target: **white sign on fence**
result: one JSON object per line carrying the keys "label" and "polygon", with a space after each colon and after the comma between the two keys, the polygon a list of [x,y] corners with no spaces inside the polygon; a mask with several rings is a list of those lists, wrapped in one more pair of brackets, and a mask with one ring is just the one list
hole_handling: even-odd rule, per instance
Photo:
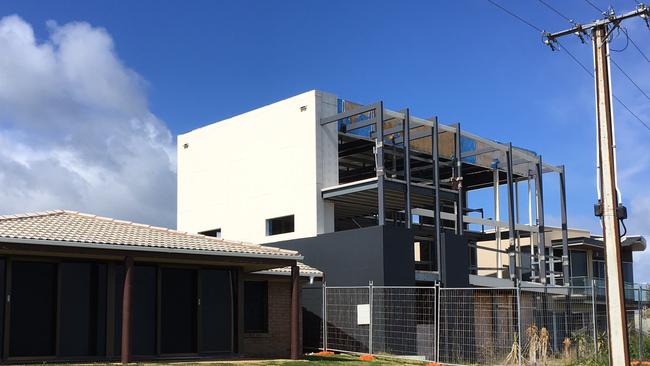
{"label": "white sign on fence", "polygon": [[370,323],[370,304],[358,304],[357,307],[357,325],[369,325]]}

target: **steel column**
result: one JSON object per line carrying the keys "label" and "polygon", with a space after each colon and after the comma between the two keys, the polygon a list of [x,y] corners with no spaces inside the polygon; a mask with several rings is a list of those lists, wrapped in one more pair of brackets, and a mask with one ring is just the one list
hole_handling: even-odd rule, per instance
{"label": "steel column", "polygon": [[570,286],[570,273],[569,260],[568,237],[567,212],[566,201],[565,169],[564,166],[561,166],[561,170],[559,174],[560,184],[561,213],[562,246],[563,253],[562,256],[563,280],[565,286]]}
{"label": "steel column", "polygon": [[[527,180],[527,190],[528,212],[528,222],[529,226],[533,227],[533,221],[532,198],[531,175],[531,171],[529,169]],[[533,242],[534,235],[531,231],[529,234],[530,245],[531,275],[531,281],[536,276],[535,269],[533,263],[535,256],[534,240]]]}
{"label": "steel column", "polygon": [[[496,222],[500,222],[500,173],[498,168],[499,164],[498,158],[493,161],[494,168],[493,173],[493,184],[494,206],[494,217]],[[495,228],[495,239],[497,250],[501,251],[501,228],[497,225]],[[496,268],[502,268],[502,260],[500,252],[496,252]],[[497,270],[497,278],[502,278],[503,274],[501,270]]]}
{"label": "steel column", "polygon": [[444,282],[446,278],[445,273],[442,267],[441,248],[442,245],[441,240],[441,219],[440,215],[441,211],[440,196],[439,162],[439,141],[438,136],[439,127],[438,118],[434,116],[432,130],[432,160],[433,164],[432,179],[434,190],[434,220],[435,232],[436,252],[437,270],[439,274],[439,279]]}
{"label": "steel column", "polygon": [[464,199],[464,195],[462,181],[462,168],[461,145],[462,140],[460,123],[456,123],[455,144],[455,173],[456,187],[458,191],[457,205],[456,216],[456,235],[463,235],[463,231],[464,227],[463,223]]}
{"label": "steel column", "polygon": [[123,291],[122,312],[121,346],[121,360],[122,364],[127,364],[131,362],[131,332],[132,328],[131,326],[132,314],[131,312],[132,308],[131,304],[133,273],[133,264],[134,262],[132,257],[126,257],[124,263],[125,274],[124,275]]}
{"label": "steel column", "polygon": [[300,297],[300,271],[297,263],[291,266],[291,306],[290,329],[290,355],[292,360],[297,360],[300,356],[299,331],[300,325],[299,327]]}
{"label": "steel column", "polygon": [[411,202],[411,180],[410,157],[410,112],[408,108],[404,111],[403,128],[403,137],[404,159],[404,172],[406,185],[405,196],[405,215],[406,227],[411,229],[412,225]]}
{"label": "steel column", "polygon": [[383,121],[383,102],[379,102],[377,109],[375,109],[376,124],[375,155],[376,175],[378,180],[377,184],[378,198],[378,213],[377,215],[378,225],[382,226],[385,225],[384,184],[385,175],[383,147],[384,143],[383,134],[384,134]]}
{"label": "steel column", "polygon": [[537,221],[539,234],[538,251],[538,271],[540,283],[545,284],[547,283],[546,276],[546,261],[545,248],[546,244],[545,239],[544,213],[543,194],[543,176],[542,178],[543,170],[542,157],[539,155],[536,167],[535,181],[536,189],[536,194]]}
{"label": "steel column", "polygon": [[515,221],[514,198],[513,181],[514,181],[512,172],[513,168],[512,163],[512,145],[510,142],[506,153],[507,167],[507,179],[508,201],[508,211],[509,233],[509,245],[508,249],[509,261],[509,271],[510,279],[513,280],[517,277],[515,238]]}

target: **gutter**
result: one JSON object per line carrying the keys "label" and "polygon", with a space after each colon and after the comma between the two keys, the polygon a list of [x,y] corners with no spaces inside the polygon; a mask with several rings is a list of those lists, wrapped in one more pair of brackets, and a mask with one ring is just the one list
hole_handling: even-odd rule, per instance
{"label": "gutter", "polygon": [[61,247],[99,249],[106,249],[132,251],[139,251],[155,253],[199,255],[221,257],[248,258],[275,259],[304,260],[304,257],[298,253],[291,255],[287,254],[283,255],[252,253],[240,253],[234,252],[214,251],[190,249],[172,248],[139,246],[124,244],[106,244],[66,241],[52,240],[13,238],[1,237],[0,242],[30,245],[40,245]]}

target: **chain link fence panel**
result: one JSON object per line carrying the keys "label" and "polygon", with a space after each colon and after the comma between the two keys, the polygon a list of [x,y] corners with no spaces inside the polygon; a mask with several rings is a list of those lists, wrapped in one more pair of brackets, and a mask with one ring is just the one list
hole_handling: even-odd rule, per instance
{"label": "chain link fence panel", "polygon": [[[321,343],[324,349],[354,353],[374,353],[449,364],[502,365],[561,365],[583,360],[606,360],[608,352],[606,303],[603,289],[594,283],[590,286],[545,287],[532,285],[507,288],[464,288],[367,286],[353,287],[325,287],[322,292],[325,299]],[[631,292],[626,290],[626,304],[631,360],[650,360],[650,290],[640,287]]]}

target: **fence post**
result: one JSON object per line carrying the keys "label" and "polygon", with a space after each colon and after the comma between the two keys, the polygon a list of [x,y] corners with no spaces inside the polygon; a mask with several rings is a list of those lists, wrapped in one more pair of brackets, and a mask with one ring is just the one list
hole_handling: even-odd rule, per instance
{"label": "fence post", "polygon": [[369,354],[373,354],[373,299],[373,281],[369,281],[369,337],[368,348]]}
{"label": "fence post", "polygon": [[592,279],[591,283],[592,303],[592,317],[593,331],[593,335],[594,357],[597,358],[598,354],[597,326],[596,305],[596,280]]}
{"label": "fence post", "polygon": [[440,340],[440,308],[441,304],[440,289],[440,285],[438,281],[434,285],[435,296],[436,300],[436,312],[435,329],[436,333],[435,338],[435,362],[438,363],[440,362],[439,358]]}
{"label": "fence post", "polygon": [[328,346],[327,337],[328,330],[327,315],[327,286],[326,281],[323,281],[322,284],[322,311],[323,333],[323,351],[327,351]]}
{"label": "fence post", "polygon": [[520,281],[516,280],[517,315],[517,348],[518,366],[522,366],[522,353],[521,349],[522,343],[521,320],[521,294]]}
{"label": "fence post", "polygon": [[638,324],[638,339],[639,357],[639,361],[643,360],[643,339],[642,306],[642,289],[641,285],[639,285],[638,292],[638,315],[639,319]]}

